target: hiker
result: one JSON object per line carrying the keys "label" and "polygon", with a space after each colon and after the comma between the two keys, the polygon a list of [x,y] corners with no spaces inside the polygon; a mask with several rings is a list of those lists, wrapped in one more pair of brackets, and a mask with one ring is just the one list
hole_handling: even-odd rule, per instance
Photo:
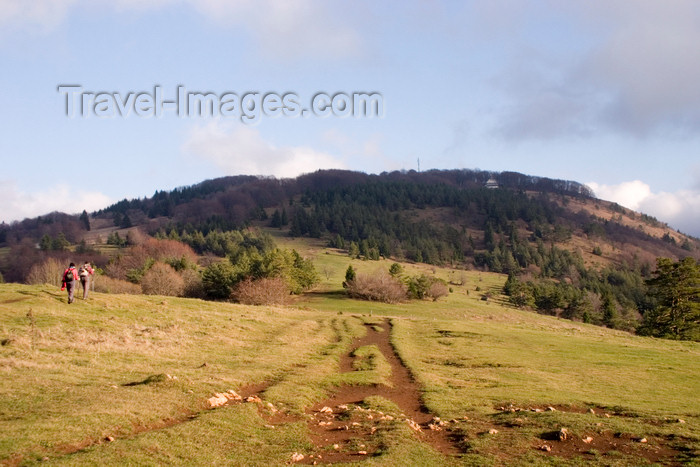
{"label": "hiker", "polygon": [[88,296],[88,293],[91,281],[91,276],[93,275],[94,271],[89,262],[85,260],[85,262],[79,269],[78,273],[83,290],[83,300],[86,300]]}
{"label": "hiker", "polygon": [[68,304],[72,303],[74,300],[74,293],[77,281],[78,281],[78,275],[77,271],[73,262],[71,262],[68,268],[64,271],[62,279],[62,284],[61,291],[67,289],[68,293]]}

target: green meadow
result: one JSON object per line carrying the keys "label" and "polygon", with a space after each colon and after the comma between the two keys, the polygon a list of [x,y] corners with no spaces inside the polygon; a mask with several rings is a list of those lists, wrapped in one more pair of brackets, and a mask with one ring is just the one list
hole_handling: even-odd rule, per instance
{"label": "green meadow", "polygon": [[[280,246],[293,247],[313,259],[322,281],[318,288],[287,307],[259,307],[168,297],[98,294],[68,306],[64,294],[54,287],[0,284],[0,463],[6,464],[109,465],[283,465],[291,463],[292,455],[313,450],[305,410],[325,400],[338,386],[382,384],[390,370],[374,345],[355,351],[355,372],[339,374],[339,357],[349,351],[353,339],[366,333],[364,324],[390,317],[395,350],[420,384],[425,407],[443,420],[453,420],[453,437],[464,454],[448,457],[435,451],[403,423],[391,423],[375,434],[382,450],[357,464],[384,465],[626,465],[698,463],[700,444],[700,344],[653,339],[513,309],[497,295],[505,278],[500,275],[405,264],[405,274],[431,273],[450,282],[451,294],[437,301],[412,301],[393,306],[347,299],[340,286],[349,263],[362,273],[389,267],[391,261],[370,262],[350,259],[333,250],[290,240]],[[551,433],[565,427],[575,440],[592,437],[591,448],[583,452],[542,451]],[[242,392],[256,385],[263,404],[238,403],[210,409],[208,398],[229,390]],[[365,405],[399,415],[392,401],[372,397]]]}

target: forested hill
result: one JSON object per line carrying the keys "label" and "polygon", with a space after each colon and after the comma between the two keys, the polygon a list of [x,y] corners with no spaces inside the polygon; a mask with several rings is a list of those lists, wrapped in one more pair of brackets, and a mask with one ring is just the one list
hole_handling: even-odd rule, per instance
{"label": "forested hill", "polygon": [[499,173],[471,170],[393,172],[376,175],[340,170],[324,170],[290,179],[247,176],[224,177],[169,191],[157,191],[150,198],[123,200],[91,215],[85,212],[79,217],[56,213],[0,227],[0,245],[31,238],[37,243],[44,237],[61,238],[70,244],[79,244],[91,226],[108,224],[115,228],[139,227],[150,234],[175,231],[184,236],[256,226],[270,226],[289,230],[290,236],[326,237],[332,246],[358,249],[360,255],[370,258],[382,256],[436,264],[459,263],[503,272],[537,266],[544,247],[555,245],[579,256],[587,263],[646,263],[653,265],[656,257],[698,256],[700,243],[645,215],[632,212],[613,203],[596,200],[588,187],[577,182],[530,176],[512,172]]}

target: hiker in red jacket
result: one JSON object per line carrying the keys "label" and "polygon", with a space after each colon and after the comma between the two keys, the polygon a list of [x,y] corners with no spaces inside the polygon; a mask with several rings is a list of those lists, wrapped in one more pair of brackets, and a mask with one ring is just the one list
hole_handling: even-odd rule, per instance
{"label": "hiker in red jacket", "polygon": [[68,304],[72,303],[74,300],[74,293],[78,279],[79,279],[77,271],[73,262],[71,262],[68,269],[64,271],[62,279],[62,285],[61,290],[67,289],[68,293]]}
{"label": "hiker in red jacket", "polygon": [[79,269],[78,273],[83,290],[83,299],[86,300],[88,296],[88,292],[90,285],[91,277],[94,273],[93,269],[87,260]]}

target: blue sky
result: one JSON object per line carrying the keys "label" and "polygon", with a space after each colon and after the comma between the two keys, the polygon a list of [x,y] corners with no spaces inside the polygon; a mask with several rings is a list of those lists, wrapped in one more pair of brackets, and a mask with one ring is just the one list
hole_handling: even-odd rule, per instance
{"label": "blue sky", "polygon": [[[425,169],[475,168],[571,179],[589,184],[599,196],[655,216],[686,232],[700,237],[700,61],[700,3],[690,0],[453,1],[407,1],[403,2],[296,0],[285,1],[217,0],[0,0],[0,158],[0,220],[8,222],[57,210],[68,212],[99,209],[119,199],[153,195],[153,191],[197,183],[205,179],[241,173],[285,177],[332,166],[374,173],[402,169]],[[382,97],[382,116],[263,116],[250,124],[233,115],[201,116],[164,111],[161,116],[96,116],[94,111],[67,117],[64,96],[56,87],[67,84],[80,85],[83,92],[118,94],[152,93],[158,85],[167,100],[175,97],[178,84],[190,92],[296,95],[304,108],[317,93],[379,93]]]}

